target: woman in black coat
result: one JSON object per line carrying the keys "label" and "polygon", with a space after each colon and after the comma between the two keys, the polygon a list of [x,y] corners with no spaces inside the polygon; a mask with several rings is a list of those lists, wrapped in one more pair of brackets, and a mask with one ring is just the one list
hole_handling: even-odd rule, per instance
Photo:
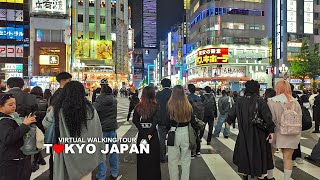
{"label": "woman in black coat", "polygon": [[25,156],[20,149],[23,145],[23,137],[30,129],[29,124],[36,122],[35,116],[30,115],[24,119],[20,127],[17,122],[9,115],[15,114],[16,106],[16,100],[12,94],[1,94],[0,97],[0,151],[0,180],[29,180],[31,175],[31,163],[30,156]]}
{"label": "woman in black coat", "polygon": [[155,90],[150,86],[146,86],[143,90],[141,101],[135,108],[133,116],[133,122],[139,130],[137,141],[138,147],[142,140],[147,141],[150,147],[150,151],[149,154],[144,153],[142,154],[137,154],[137,180],[161,180],[160,155],[160,145],[157,131],[156,126],[158,121],[157,117],[158,107],[155,96]]}
{"label": "woman in black coat", "polygon": [[[236,142],[233,159],[234,164],[238,166],[238,172],[244,176],[244,179],[257,177],[263,180],[268,173],[268,179],[273,179],[273,169],[274,167],[272,158],[271,145],[266,139],[269,137],[272,139],[275,126],[272,120],[272,115],[266,101],[258,96],[259,92],[260,86],[258,82],[253,80],[246,83],[245,97],[240,97],[236,103],[229,112],[227,120],[228,124],[232,124],[237,117],[237,121],[238,119],[239,133]],[[256,125],[252,124],[252,120],[256,111],[257,111],[259,116],[267,126],[267,130],[265,131],[261,129]]]}

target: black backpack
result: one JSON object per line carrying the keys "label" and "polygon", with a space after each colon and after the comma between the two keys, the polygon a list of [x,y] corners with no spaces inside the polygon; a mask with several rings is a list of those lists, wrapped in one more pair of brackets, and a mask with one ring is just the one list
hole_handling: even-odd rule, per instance
{"label": "black backpack", "polygon": [[192,106],[194,114],[195,114],[198,119],[203,120],[204,114],[204,106],[200,98],[199,99],[199,100],[191,98],[190,97],[190,102]]}
{"label": "black backpack", "polygon": [[216,98],[212,95],[208,95],[210,96],[204,95],[202,97],[204,109],[204,115],[214,115],[215,109],[215,103],[216,103],[214,98]]}
{"label": "black backpack", "polygon": [[312,127],[312,119],[309,111],[306,107],[302,105],[301,107],[302,113],[302,129],[303,131],[308,130]]}

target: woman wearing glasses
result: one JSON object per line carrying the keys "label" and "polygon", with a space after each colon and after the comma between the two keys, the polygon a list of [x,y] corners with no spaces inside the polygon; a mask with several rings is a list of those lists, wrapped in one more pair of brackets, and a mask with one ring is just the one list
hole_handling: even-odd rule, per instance
{"label": "woman wearing glasses", "polygon": [[36,122],[35,116],[29,114],[29,116],[25,118],[20,126],[18,124],[12,117],[16,110],[16,101],[13,95],[9,94],[0,94],[0,148],[0,180],[29,180],[31,175],[31,167],[30,156],[25,156],[20,149],[23,145],[23,137],[30,129],[29,124]]}

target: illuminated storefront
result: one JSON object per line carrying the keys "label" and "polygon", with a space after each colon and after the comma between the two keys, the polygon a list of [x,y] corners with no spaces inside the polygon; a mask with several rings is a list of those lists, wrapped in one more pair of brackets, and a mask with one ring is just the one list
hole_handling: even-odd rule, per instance
{"label": "illuminated storefront", "polygon": [[265,73],[269,66],[269,47],[253,46],[236,46],[234,45],[230,46],[222,45],[220,46],[210,46],[202,47],[192,52],[186,57],[187,63],[187,69],[188,73],[187,80],[189,83],[193,83],[200,87],[209,86],[216,88],[237,90],[238,92],[242,88],[245,81],[252,79],[256,79],[262,84],[264,89],[271,85],[271,76]]}

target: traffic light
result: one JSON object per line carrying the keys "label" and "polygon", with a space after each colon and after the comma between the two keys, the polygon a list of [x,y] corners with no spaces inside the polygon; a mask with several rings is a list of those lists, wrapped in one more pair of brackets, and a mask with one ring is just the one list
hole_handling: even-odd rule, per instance
{"label": "traffic light", "polygon": [[274,74],[274,67],[271,67],[271,74]]}

